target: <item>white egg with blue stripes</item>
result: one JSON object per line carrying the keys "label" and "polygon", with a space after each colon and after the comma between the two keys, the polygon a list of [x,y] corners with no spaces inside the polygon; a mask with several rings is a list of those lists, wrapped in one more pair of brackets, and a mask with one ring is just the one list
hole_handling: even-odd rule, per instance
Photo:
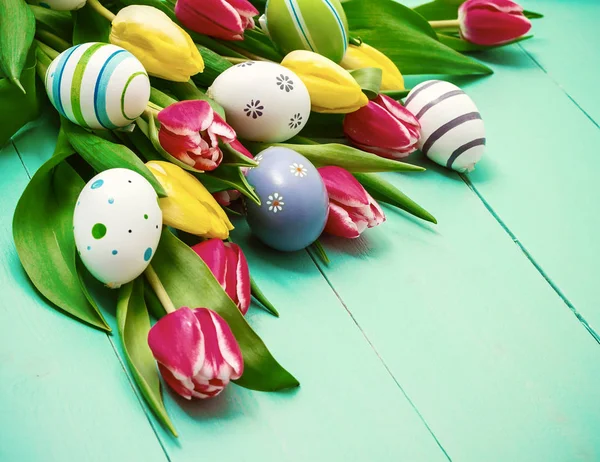
{"label": "white egg with blue stripes", "polygon": [[419,121],[421,125],[421,135],[418,146],[421,151],[429,158],[440,165],[463,173],[472,171],[484,153],[486,140],[484,123],[476,106],[470,97],[458,87],[448,82],[437,80],[431,80],[422,83],[413,88],[405,100],[405,106]]}
{"label": "white egg with blue stripes", "polygon": [[54,59],[48,69],[45,78],[45,85],[50,101],[60,114],[74,123],[89,129],[116,129],[128,126],[145,111],[150,95],[150,84],[147,72],[137,58],[125,49],[107,43],[85,43],[67,49]]}

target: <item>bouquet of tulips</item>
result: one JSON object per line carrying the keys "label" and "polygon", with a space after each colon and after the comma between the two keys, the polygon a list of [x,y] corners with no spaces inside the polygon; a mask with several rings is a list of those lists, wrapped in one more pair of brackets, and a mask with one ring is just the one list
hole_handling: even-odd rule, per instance
{"label": "bouquet of tulips", "polygon": [[391,0],[140,0],[0,0],[0,119],[0,145],[42,111],[54,113],[59,133],[54,154],[33,176],[14,211],[13,234],[19,257],[31,281],[50,304],[88,325],[109,332],[111,328],[95,301],[102,291],[117,290],[116,325],[132,376],[157,418],[176,435],[163,404],[159,376],[177,393],[187,399],[216,397],[231,381],[253,390],[274,391],[299,385],[298,381],[277,362],[244,318],[253,296],[275,317],[278,313],[251,278],[242,249],[231,240],[232,221],[246,219],[255,237],[278,251],[296,251],[311,246],[326,260],[327,256],[317,240],[323,232],[350,239],[386,221],[382,202],[435,224],[435,218],[376,172],[420,172],[424,168],[400,161],[418,150],[440,165],[466,174],[480,160],[485,144],[484,124],[472,99],[452,83],[429,80],[406,90],[403,74],[491,74],[490,68],[464,54],[526,39],[531,17],[541,17],[508,0],[439,0],[411,9]]}

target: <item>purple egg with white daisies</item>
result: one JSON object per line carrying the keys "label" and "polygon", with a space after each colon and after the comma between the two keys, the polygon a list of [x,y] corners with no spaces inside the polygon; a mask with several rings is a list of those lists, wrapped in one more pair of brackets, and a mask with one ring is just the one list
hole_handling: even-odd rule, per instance
{"label": "purple egg with white daisies", "polygon": [[304,248],[313,243],[321,234],[327,221],[329,204],[328,195],[323,181],[317,170],[309,160],[294,150],[281,147],[271,147],[258,154],[254,159],[259,165],[248,172],[247,180],[254,188],[261,201],[261,206],[247,200],[247,220],[254,235],[265,244],[280,251],[296,251]]}

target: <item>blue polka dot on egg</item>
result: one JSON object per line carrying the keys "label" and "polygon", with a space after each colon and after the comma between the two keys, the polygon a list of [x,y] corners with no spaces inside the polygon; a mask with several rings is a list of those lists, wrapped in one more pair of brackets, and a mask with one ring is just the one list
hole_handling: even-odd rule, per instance
{"label": "blue polka dot on egg", "polygon": [[113,250],[112,253],[112,255],[117,255],[118,253],[118,251],[117,250]]}
{"label": "blue polka dot on egg", "polygon": [[108,199],[108,203],[111,204],[115,203],[114,202],[114,197],[113,199],[112,197]]}
{"label": "blue polka dot on egg", "polygon": [[101,179],[97,179],[91,186],[91,189],[97,189],[101,187],[104,183],[105,182]]}
{"label": "blue polka dot on egg", "polygon": [[148,247],[144,253],[144,259],[145,261],[149,261],[151,259],[153,251],[152,252],[152,248]]}

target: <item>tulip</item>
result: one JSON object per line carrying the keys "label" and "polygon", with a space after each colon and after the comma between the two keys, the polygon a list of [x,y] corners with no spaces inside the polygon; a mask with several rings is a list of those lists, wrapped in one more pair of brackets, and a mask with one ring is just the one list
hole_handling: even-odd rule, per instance
{"label": "tulip", "polygon": [[112,44],[119,46],[129,51],[139,59],[149,74],[163,79],[180,82],[186,82],[194,75],[204,70],[204,62],[196,46],[189,35],[163,12],[153,7],[141,5],[131,5],[120,10],[112,22],[112,28],[109,39]]}
{"label": "tulip", "polygon": [[368,99],[350,73],[329,59],[316,53],[303,50],[297,50],[288,54],[283,60],[281,64],[296,73],[306,86],[311,99],[312,111],[324,113],[338,113],[343,114],[353,112],[368,104]]}
{"label": "tulip", "polygon": [[244,30],[254,28],[254,22],[253,17],[259,14],[258,10],[247,0],[178,0],[175,7],[175,14],[184,26],[196,32],[206,35],[226,40],[243,40]]}
{"label": "tulip", "polygon": [[378,68],[382,70],[382,75],[381,90],[404,90],[404,79],[397,67],[389,58],[379,51],[363,42],[360,46],[350,45],[349,46],[340,64],[344,69],[353,70],[372,67],[373,68]]}
{"label": "tulip", "polygon": [[460,6],[458,13],[458,19],[460,26],[460,31],[463,38],[473,43],[487,46],[500,45],[511,41],[527,33],[531,27],[531,22],[526,18],[520,5],[509,0],[468,0]]}
{"label": "tulip", "polygon": [[329,216],[324,231],[330,234],[347,238],[357,238],[365,229],[377,226],[385,221],[385,214],[377,202],[367,192],[354,176],[345,169],[335,166],[321,167],[318,170],[325,184],[329,197]]}
{"label": "tulip", "polygon": [[165,381],[173,390],[186,399],[197,398],[204,399],[214,397],[221,393],[230,381],[240,378],[243,372],[243,360],[240,348],[229,326],[222,317],[210,309],[202,308],[191,309],[183,306],[161,318],[150,330],[148,336],[149,347],[158,363],[158,367]]}
{"label": "tulip", "polygon": [[159,199],[159,205],[163,214],[163,224],[196,235],[208,238],[226,239],[233,227],[226,214],[200,181],[189,173],[172,163],[160,161],[152,161],[145,164],[164,188],[168,196]]}
{"label": "tulip", "polygon": [[159,140],[162,147],[173,156],[190,166],[200,170],[211,171],[219,166],[223,158],[223,154],[219,146],[219,140],[229,144],[236,139],[236,133],[219,115],[215,113],[208,102],[199,100],[187,100],[172,104],[159,112],[158,119],[160,123]]}
{"label": "tulip", "polygon": [[210,239],[193,246],[192,248],[206,264],[225,291],[244,316],[250,307],[251,296],[250,278],[248,265],[245,257],[241,249],[238,245],[231,243],[224,243],[219,239]]}
{"label": "tulip", "polygon": [[230,207],[231,203],[237,200],[241,197],[241,193],[236,190],[224,190],[226,191],[221,191],[213,193],[213,197],[214,197],[218,204],[224,207]]}
{"label": "tulip", "polygon": [[397,159],[405,157],[416,149],[420,134],[420,124],[414,115],[393,99],[384,95],[380,95],[374,100],[370,101],[368,105],[355,112],[346,115],[343,124],[345,133],[352,143],[361,149],[387,158]]}

